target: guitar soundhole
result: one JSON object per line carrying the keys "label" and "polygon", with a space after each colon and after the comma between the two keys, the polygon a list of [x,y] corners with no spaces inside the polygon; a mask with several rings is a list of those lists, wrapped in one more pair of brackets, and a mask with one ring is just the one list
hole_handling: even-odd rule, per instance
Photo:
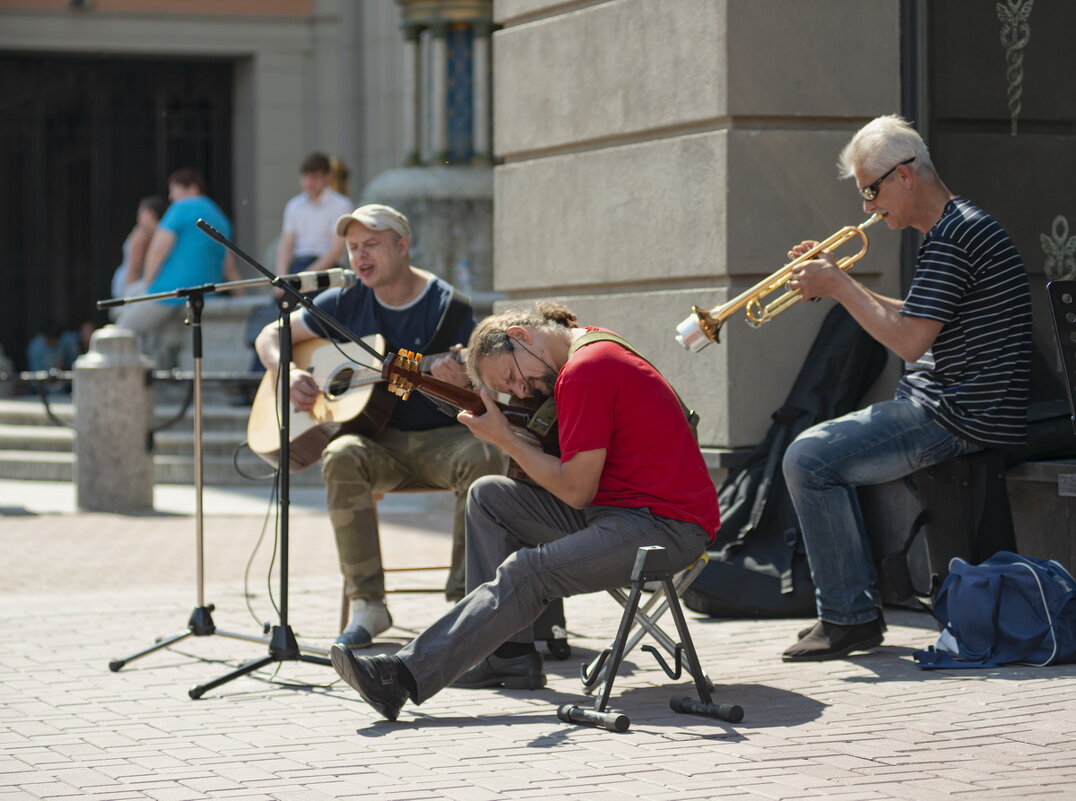
{"label": "guitar soundhole", "polygon": [[329,382],[326,390],[326,394],[329,399],[335,399],[343,395],[349,390],[354,373],[353,368],[343,368],[332,376]]}

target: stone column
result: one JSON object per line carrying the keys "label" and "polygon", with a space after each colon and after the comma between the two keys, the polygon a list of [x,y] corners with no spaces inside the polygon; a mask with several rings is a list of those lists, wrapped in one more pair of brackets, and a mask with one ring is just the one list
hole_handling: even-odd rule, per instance
{"label": "stone column", "polygon": [[474,24],[473,56],[473,160],[477,163],[491,163],[493,158],[491,139],[490,68],[490,39],[493,27],[491,21],[483,20]]}
{"label": "stone column", "polygon": [[85,511],[118,512],[152,511],[153,507],[154,474],[153,455],[148,443],[148,432],[152,423],[152,393],[145,377],[152,364],[141,352],[133,332],[110,324],[92,335],[89,350],[75,361],[73,373],[75,419],[75,477],[78,509]]}
{"label": "stone column", "polygon": [[446,107],[446,73],[448,24],[442,20],[430,26],[430,91],[426,100],[431,136],[432,162],[439,164],[447,160],[448,150]]}

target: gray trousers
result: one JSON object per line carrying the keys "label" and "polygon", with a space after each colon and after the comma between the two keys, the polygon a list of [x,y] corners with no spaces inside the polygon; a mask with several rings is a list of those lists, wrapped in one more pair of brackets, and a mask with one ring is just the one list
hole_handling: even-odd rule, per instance
{"label": "gray trousers", "polygon": [[645,508],[594,506],[576,510],[537,486],[500,476],[485,476],[470,486],[466,523],[468,593],[457,605],[397,653],[417,682],[416,704],[428,699],[508,641],[525,642],[534,640],[530,627],[551,600],[627,585],[639,546],[664,546],[674,569],[682,569],[700,556],[708,544],[709,534],[695,524],[654,515]]}

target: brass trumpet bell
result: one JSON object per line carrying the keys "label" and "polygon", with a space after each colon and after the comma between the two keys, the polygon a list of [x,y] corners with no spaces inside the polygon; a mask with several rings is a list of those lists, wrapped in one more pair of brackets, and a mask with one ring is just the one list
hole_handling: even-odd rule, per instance
{"label": "brass trumpet bell", "polygon": [[[720,329],[727,319],[743,307],[749,326],[759,327],[802,299],[802,290],[788,290],[786,286],[795,267],[814,258],[820,253],[831,253],[852,239],[862,239],[859,252],[838,259],[837,266],[846,271],[868,252],[869,240],[864,230],[882,218],[882,214],[876,213],[857,226],[845,226],[746,291],[726,303],[707,310],[692,305],[692,314],[677,326],[676,341],[691,352],[698,352],[711,342],[718,342]],[[782,289],[787,291],[767,303],[766,297]]]}

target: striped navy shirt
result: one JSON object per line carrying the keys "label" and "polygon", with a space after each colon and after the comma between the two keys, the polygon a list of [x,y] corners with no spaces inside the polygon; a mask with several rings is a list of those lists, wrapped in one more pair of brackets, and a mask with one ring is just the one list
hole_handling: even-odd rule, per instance
{"label": "striped navy shirt", "polygon": [[1028,282],[1020,254],[1001,224],[963,197],[948,201],[937,224],[928,232],[919,250],[915,275],[901,311],[902,315],[939,321],[944,324],[931,348],[915,365],[909,365],[897,388],[897,397],[909,397],[926,407],[937,421],[961,437],[986,446],[1020,445],[1025,439],[1030,366],[1031,312]]}

